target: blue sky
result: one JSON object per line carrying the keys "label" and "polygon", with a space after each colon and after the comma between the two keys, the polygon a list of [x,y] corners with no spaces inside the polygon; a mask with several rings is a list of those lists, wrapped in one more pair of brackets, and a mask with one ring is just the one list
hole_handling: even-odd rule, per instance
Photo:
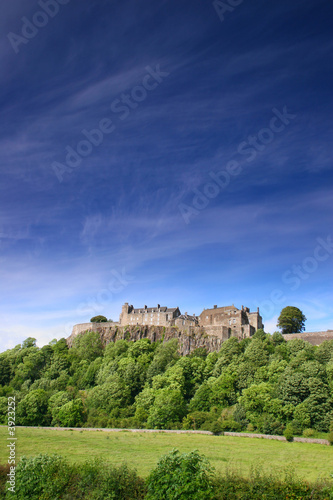
{"label": "blue sky", "polygon": [[[73,324],[88,321],[92,315],[103,314],[116,320],[125,300],[137,306],[161,304],[198,314],[215,304],[260,307],[267,330],[273,333],[280,310],[287,305],[300,306],[307,318],[307,331],[333,329],[332,262],[332,101],[333,75],[332,4],[326,1],[235,2],[215,4],[205,0],[187,2],[157,0],[112,2],[97,0],[36,2],[13,0],[4,5],[0,22],[1,88],[0,156],[1,174],[0,246],[1,258],[0,277],[1,351],[33,335],[41,346],[54,338],[68,337]],[[211,179],[222,179],[220,186]]]}

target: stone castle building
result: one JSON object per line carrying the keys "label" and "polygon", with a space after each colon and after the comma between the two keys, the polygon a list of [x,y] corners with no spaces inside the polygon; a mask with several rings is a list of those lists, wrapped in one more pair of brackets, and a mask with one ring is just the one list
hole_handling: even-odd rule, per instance
{"label": "stone castle building", "polygon": [[172,308],[162,307],[158,303],[156,307],[147,307],[146,305],[142,308],[135,308],[127,303],[122,306],[122,311],[119,318],[119,322],[120,326],[131,325],[166,326],[174,326],[176,318],[182,316],[178,307]]}
{"label": "stone castle building", "polygon": [[122,306],[122,311],[120,315],[119,322],[119,326],[133,326],[137,325],[158,326],[175,326],[183,330],[192,327],[203,327],[208,334],[216,335],[225,340],[233,336],[240,338],[251,337],[257,329],[264,328],[258,307],[257,312],[250,312],[250,309],[242,306],[241,310],[233,306],[219,307],[215,306],[211,309],[205,309],[198,318],[196,315],[181,314],[179,307],[170,308],[163,306],[149,307],[135,308],[127,303]]}
{"label": "stone castle building", "polygon": [[264,329],[262,318],[259,313],[259,307],[256,312],[250,312],[249,308],[243,306],[239,309],[233,305],[231,306],[218,307],[215,304],[212,309],[206,309],[199,315],[199,324],[207,329],[210,327],[223,327],[225,333],[227,329],[227,337],[234,336],[241,338],[250,337],[259,329]]}

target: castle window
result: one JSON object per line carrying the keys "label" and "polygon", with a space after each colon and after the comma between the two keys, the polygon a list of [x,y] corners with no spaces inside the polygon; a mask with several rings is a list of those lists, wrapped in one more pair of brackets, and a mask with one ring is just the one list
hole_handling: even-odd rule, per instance
{"label": "castle window", "polygon": [[229,325],[231,325],[231,320],[229,320]]}
{"label": "castle window", "polygon": [[236,319],[234,317],[233,322],[234,323],[236,323]]}

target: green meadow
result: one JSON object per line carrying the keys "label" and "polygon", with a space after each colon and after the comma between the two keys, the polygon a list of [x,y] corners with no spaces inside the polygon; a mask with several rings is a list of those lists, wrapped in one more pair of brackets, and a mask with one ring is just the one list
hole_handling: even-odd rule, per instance
{"label": "green meadow", "polygon": [[[23,455],[32,456],[42,453],[53,453],[60,454],[71,462],[83,462],[89,458],[100,457],[114,464],[120,464],[126,461],[129,466],[137,469],[139,475],[146,477],[161,456],[176,447],[181,452],[188,452],[195,449],[206,456],[217,471],[223,472],[227,467],[242,471],[243,476],[247,476],[252,466],[259,466],[265,470],[287,470],[294,469],[299,477],[312,481],[320,477],[326,478],[333,474],[333,447],[316,444],[284,442],[270,440],[194,434],[142,433],[134,433],[126,431],[116,432],[56,430],[20,428],[16,428],[17,445],[16,450],[17,458]],[[7,427],[0,427],[0,437],[2,444],[0,448],[0,463],[7,463],[8,454],[6,446],[8,434]]]}

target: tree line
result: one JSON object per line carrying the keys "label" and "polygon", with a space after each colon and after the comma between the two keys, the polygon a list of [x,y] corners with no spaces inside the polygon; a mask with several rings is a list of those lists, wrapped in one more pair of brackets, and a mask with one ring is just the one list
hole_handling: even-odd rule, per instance
{"label": "tree line", "polygon": [[41,348],[37,348],[35,339],[29,337],[22,344],[0,354],[0,422],[6,424],[7,396],[15,396],[17,425],[40,426],[140,428],[163,429],[202,429],[214,432],[229,431],[255,431],[267,434],[282,434],[288,430],[294,434],[311,436],[315,432],[328,432],[333,418],[333,341],[326,341],[316,347],[299,338],[286,342],[280,333],[268,334],[259,329],[253,337],[241,340],[233,337],[223,343],[219,352],[207,353],[203,347],[186,356],[180,356],[178,352],[178,340],[152,343],[146,338],[134,342],[120,339],[103,347],[99,334],[95,332],[87,332],[76,337],[70,349],[65,339],[55,340]]}

